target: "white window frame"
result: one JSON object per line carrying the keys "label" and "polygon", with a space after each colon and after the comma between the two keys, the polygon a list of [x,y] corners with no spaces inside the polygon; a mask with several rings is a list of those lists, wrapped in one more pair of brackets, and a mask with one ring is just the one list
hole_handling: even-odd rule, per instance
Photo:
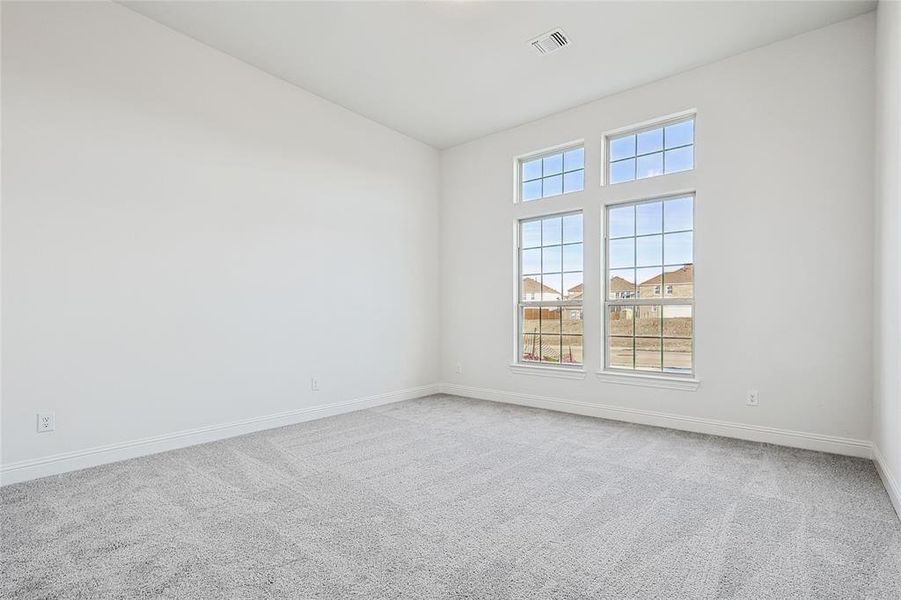
{"label": "white window frame", "polygon": [[[587,155],[584,140],[576,140],[554,146],[538,151],[516,157],[514,161],[514,204],[531,204],[546,200],[550,200],[585,192],[588,187],[588,182],[586,176],[587,170]],[[529,162],[580,148],[583,150],[583,165],[581,170],[583,174],[583,187],[581,191],[565,192],[552,196],[543,196],[530,200],[523,200],[522,193],[523,186],[522,175],[523,165]],[[566,174],[565,165],[561,175]]]}
{"label": "white window frame", "polygon": [[[514,307],[516,318],[514,359],[510,368],[515,372],[530,374],[542,372],[552,376],[567,378],[584,378],[585,361],[586,335],[584,322],[585,240],[584,210],[580,208],[560,212],[544,213],[533,216],[518,218],[515,222],[516,279]],[[582,243],[583,259],[582,281],[583,295],[577,300],[537,300],[523,300],[522,282],[523,278],[522,259],[522,224],[528,222],[568,216],[577,214],[582,215],[583,219]],[[578,307],[582,314],[582,362],[577,364],[553,363],[523,360],[523,312],[526,307],[542,308],[547,307]]]}
{"label": "white window frame", "polygon": [[[697,151],[697,109],[691,109],[675,113],[604,132],[602,136],[600,186],[616,186],[656,179],[660,177],[670,177],[685,173],[690,173],[696,170],[698,162]],[[645,132],[679,123],[688,120],[694,121],[694,131],[691,145],[693,149],[693,169],[671,173],[664,173],[650,177],[633,179],[616,183],[610,183],[610,169],[611,159],[610,145],[613,140],[630,135],[637,135]],[[638,155],[636,149],[636,160]]]}
{"label": "white window frame", "polygon": [[[696,347],[696,327],[697,323],[695,306],[697,272],[694,268],[696,261],[696,231],[694,226],[697,203],[697,193],[693,190],[636,199],[631,199],[606,203],[603,208],[602,242],[604,259],[602,264],[603,298],[601,303],[602,309],[603,334],[601,342],[602,370],[597,373],[600,379],[611,382],[639,385],[648,385],[648,381],[659,380],[658,386],[692,391],[696,390],[700,382],[696,378],[697,370]],[[609,281],[609,210],[618,207],[658,202],[688,196],[693,198],[692,242],[693,292],[691,298],[668,298],[662,293],[659,298],[641,299],[636,297],[630,298],[610,298]],[[609,346],[610,328],[609,315],[611,306],[639,306],[642,305],[687,305],[692,307],[692,334],[691,341],[692,369],[690,373],[682,373],[619,368],[610,366]]]}

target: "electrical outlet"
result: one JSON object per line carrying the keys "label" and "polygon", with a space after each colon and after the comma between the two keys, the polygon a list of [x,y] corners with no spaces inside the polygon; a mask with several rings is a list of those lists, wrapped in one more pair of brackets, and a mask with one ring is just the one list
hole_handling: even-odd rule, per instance
{"label": "electrical outlet", "polygon": [[757,390],[749,390],[747,393],[747,397],[746,402],[747,406],[759,406],[759,394]]}
{"label": "electrical outlet", "polygon": [[458,374],[462,374],[463,372],[463,367],[461,363],[457,363],[455,368],[455,372]]}
{"label": "electrical outlet", "polygon": [[311,391],[312,391],[316,392],[320,390],[320,386],[319,379],[314,377],[315,378],[311,378]]}
{"label": "electrical outlet", "polygon": [[55,430],[55,413],[50,412],[48,413],[37,413],[37,432],[51,432]]}

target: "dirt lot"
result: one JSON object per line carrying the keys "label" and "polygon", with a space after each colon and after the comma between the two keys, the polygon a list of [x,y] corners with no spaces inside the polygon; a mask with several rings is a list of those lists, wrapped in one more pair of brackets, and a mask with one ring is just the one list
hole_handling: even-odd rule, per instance
{"label": "dirt lot", "polygon": [[[638,310],[630,309],[610,314],[611,353],[610,366],[632,369],[688,371],[692,368],[692,317],[661,318],[661,311],[653,311],[651,307],[639,307]],[[524,359],[561,364],[581,364],[583,360],[583,345],[581,311],[577,309],[541,308],[529,308],[524,311],[522,350]]]}

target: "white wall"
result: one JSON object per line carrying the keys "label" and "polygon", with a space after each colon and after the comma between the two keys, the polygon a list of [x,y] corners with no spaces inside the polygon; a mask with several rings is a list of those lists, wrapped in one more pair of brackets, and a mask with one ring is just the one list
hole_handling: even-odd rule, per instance
{"label": "white wall", "polygon": [[[113,3],[2,3],[3,382],[2,423],[3,462],[6,466],[46,456],[432,384],[437,380],[437,280],[438,152],[272,77]],[[56,412],[56,432],[36,434],[36,412]],[[311,394],[310,377],[321,379],[321,392]]]}
{"label": "white wall", "polygon": [[[442,378],[455,390],[501,399],[527,394],[570,401],[572,407],[611,405],[634,411],[652,411],[684,416],[683,425],[692,429],[699,419],[710,419],[838,437],[864,441],[848,450],[867,454],[871,423],[872,372],[871,295],[873,272],[873,55],[874,17],[872,13],[604,99],[442,152],[441,230]],[[601,366],[601,203],[614,199],[643,198],[666,188],[696,189],[696,370],[702,386],[695,392],[624,386],[599,381],[594,374]],[[513,374],[508,366],[513,356],[514,223],[521,217],[582,207],[586,217],[585,283],[586,379],[569,380]],[[691,108],[697,108],[695,171],[605,188],[598,187],[602,132]],[[588,164],[586,192],[514,206],[513,159],[519,155],[584,137]],[[745,407],[745,392],[751,388],[760,390],[760,407]],[[459,361],[464,374],[454,372]]]}
{"label": "white wall", "polygon": [[896,509],[901,513],[901,3],[883,1],[878,5],[876,107],[876,207],[876,257],[875,350],[874,443],[879,453],[884,475],[893,488]]}

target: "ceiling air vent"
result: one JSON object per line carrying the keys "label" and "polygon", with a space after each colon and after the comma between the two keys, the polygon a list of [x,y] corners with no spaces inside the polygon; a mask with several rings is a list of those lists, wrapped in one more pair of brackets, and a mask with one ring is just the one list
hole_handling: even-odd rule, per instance
{"label": "ceiling air vent", "polygon": [[529,44],[535,49],[538,54],[548,54],[556,51],[565,46],[569,45],[570,41],[564,32],[558,28],[541,35],[534,39],[529,41]]}

